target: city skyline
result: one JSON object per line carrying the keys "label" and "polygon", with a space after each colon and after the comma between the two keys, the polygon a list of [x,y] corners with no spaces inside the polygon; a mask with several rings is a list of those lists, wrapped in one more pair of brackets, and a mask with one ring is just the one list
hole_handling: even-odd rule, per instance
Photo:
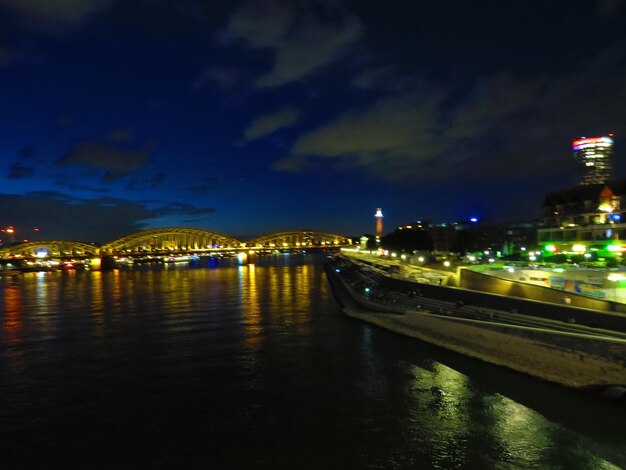
{"label": "city skyline", "polygon": [[510,6],[489,0],[451,7],[442,1],[401,2],[309,1],[242,1],[214,4],[190,0],[176,3],[157,1],[76,0],[71,2],[0,0],[0,85],[3,90],[3,112],[0,118],[0,223],[24,231],[40,228],[40,239],[111,240],[137,230],[173,226],[195,227],[247,238],[281,230],[310,229],[353,236],[375,232],[373,211],[382,206],[387,228],[418,218],[448,221],[465,219],[518,220],[538,218],[545,193],[575,185],[579,179],[569,144],[579,136],[615,134],[613,165],[615,179],[626,175],[621,142],[626,134],[626,35],[620,26],[626,18],[626,4],[617,0],[538,2]]}

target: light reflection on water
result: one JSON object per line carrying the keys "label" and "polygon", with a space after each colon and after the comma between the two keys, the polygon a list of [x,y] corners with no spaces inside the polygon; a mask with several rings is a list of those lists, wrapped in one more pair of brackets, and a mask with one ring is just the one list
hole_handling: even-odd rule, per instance
{"label": "light reflection on water", "polygon": [[74,273],[36,273],[0,278],[2,336],[0,342],[0,456],[15,468],[47,468],[64,464],[69,468],[387,468],[573,468],[606,469],[626,466],[624,409],[598,404],[576,394],[359,323],[341,315],[325,279],[321,263],[311,258],[294,257],[239,266],[224,263],[206,268]]}

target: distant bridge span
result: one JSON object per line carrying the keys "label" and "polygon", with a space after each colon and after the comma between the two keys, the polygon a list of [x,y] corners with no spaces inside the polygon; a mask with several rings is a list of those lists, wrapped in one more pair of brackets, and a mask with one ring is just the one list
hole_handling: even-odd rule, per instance
{"label": "distant bridge span", "polygon": [[352,243],[350,238],[344,236],[322,232],[308,231],[290,231],[288,232],[280,232],[262,236],[247,242],[246,246],[253,248],[253,247],[274,248],[278,249],[283,247],[288,248],[322,247],[329,246],[346,246]]}
{"label": "distant bridge span", "polygon": [[59,258],[76,256],[83,257],[97,255],[99,252],[99,248],[93,245],[88,244],[76,241],[34,241],[6,247],[0,248],[0,258],[5,258],[18,256],[23,257],[46,257]]}
{"label": "distant bridge span", "polygon": [[144,230],[121,238],[100,247],[100,254],[113,254],[121,252],[154,251],[176,250],[181,251],[205,251],[230,248],[235,249],[245,246],[242,242],[224,234],[200,229],[172,227],[158,229]]}
{"label": "distant bridge span", "polygon": [[199,229],[179,227],[170,227],[140,231],[110,242],[99,247],[76,241],[36,241],[0,248],[0,258],[25,257],[43,257],[60,258],[76,256],[85,257],[89,256],[160,252],[204,252],[231,251],[257,249],[261,250],[323,248],[348,246],[352,244],[351,238],[336,234],[306,230],[281,232],[265,235],[246,242],[234,238],[222,233]]}

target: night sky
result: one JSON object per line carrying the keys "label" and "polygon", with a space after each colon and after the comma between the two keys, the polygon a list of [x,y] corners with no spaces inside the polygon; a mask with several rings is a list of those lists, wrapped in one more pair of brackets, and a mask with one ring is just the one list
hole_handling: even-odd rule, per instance
{"label": "night sky", "polygon": [[577,184],[569,142],[577,136],[615,132],[615,178],[626,178],[626,1],[615,0],[497,1],[428,0],[382,1],[298,0],[268,1],[114,0],[0,0],[0,226],[15,225],[21,237],[33,238],[32,227],[41,227],[39,238],[105,242],[143,228],[182,226],[208,229],[244,238],[276,231],[305,228],[349,235],[373,232],[375,208],[383,207],[386,229],[424,217],[443,222],[478,216],[485,220],[519,221],[539,217],[544,193]]}

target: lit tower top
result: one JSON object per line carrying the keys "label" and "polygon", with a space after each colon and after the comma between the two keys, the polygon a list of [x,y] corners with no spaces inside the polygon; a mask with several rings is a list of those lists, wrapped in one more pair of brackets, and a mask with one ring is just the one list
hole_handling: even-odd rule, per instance
{"label": "lit tower top", "polygon": [[376,220],[376,237],[378,238],[382,236],[383,232],[383,216],[381,208],[377,208],[377,210],[375,214]]}
{"label": "lit tower top", "polygon": [[583,174],[579,185],[603,184],[612,178],[612,161],[613,133],[607,136],[589,137],[583,137],[572,142],[572,148],[574,157],[581,168]]}

